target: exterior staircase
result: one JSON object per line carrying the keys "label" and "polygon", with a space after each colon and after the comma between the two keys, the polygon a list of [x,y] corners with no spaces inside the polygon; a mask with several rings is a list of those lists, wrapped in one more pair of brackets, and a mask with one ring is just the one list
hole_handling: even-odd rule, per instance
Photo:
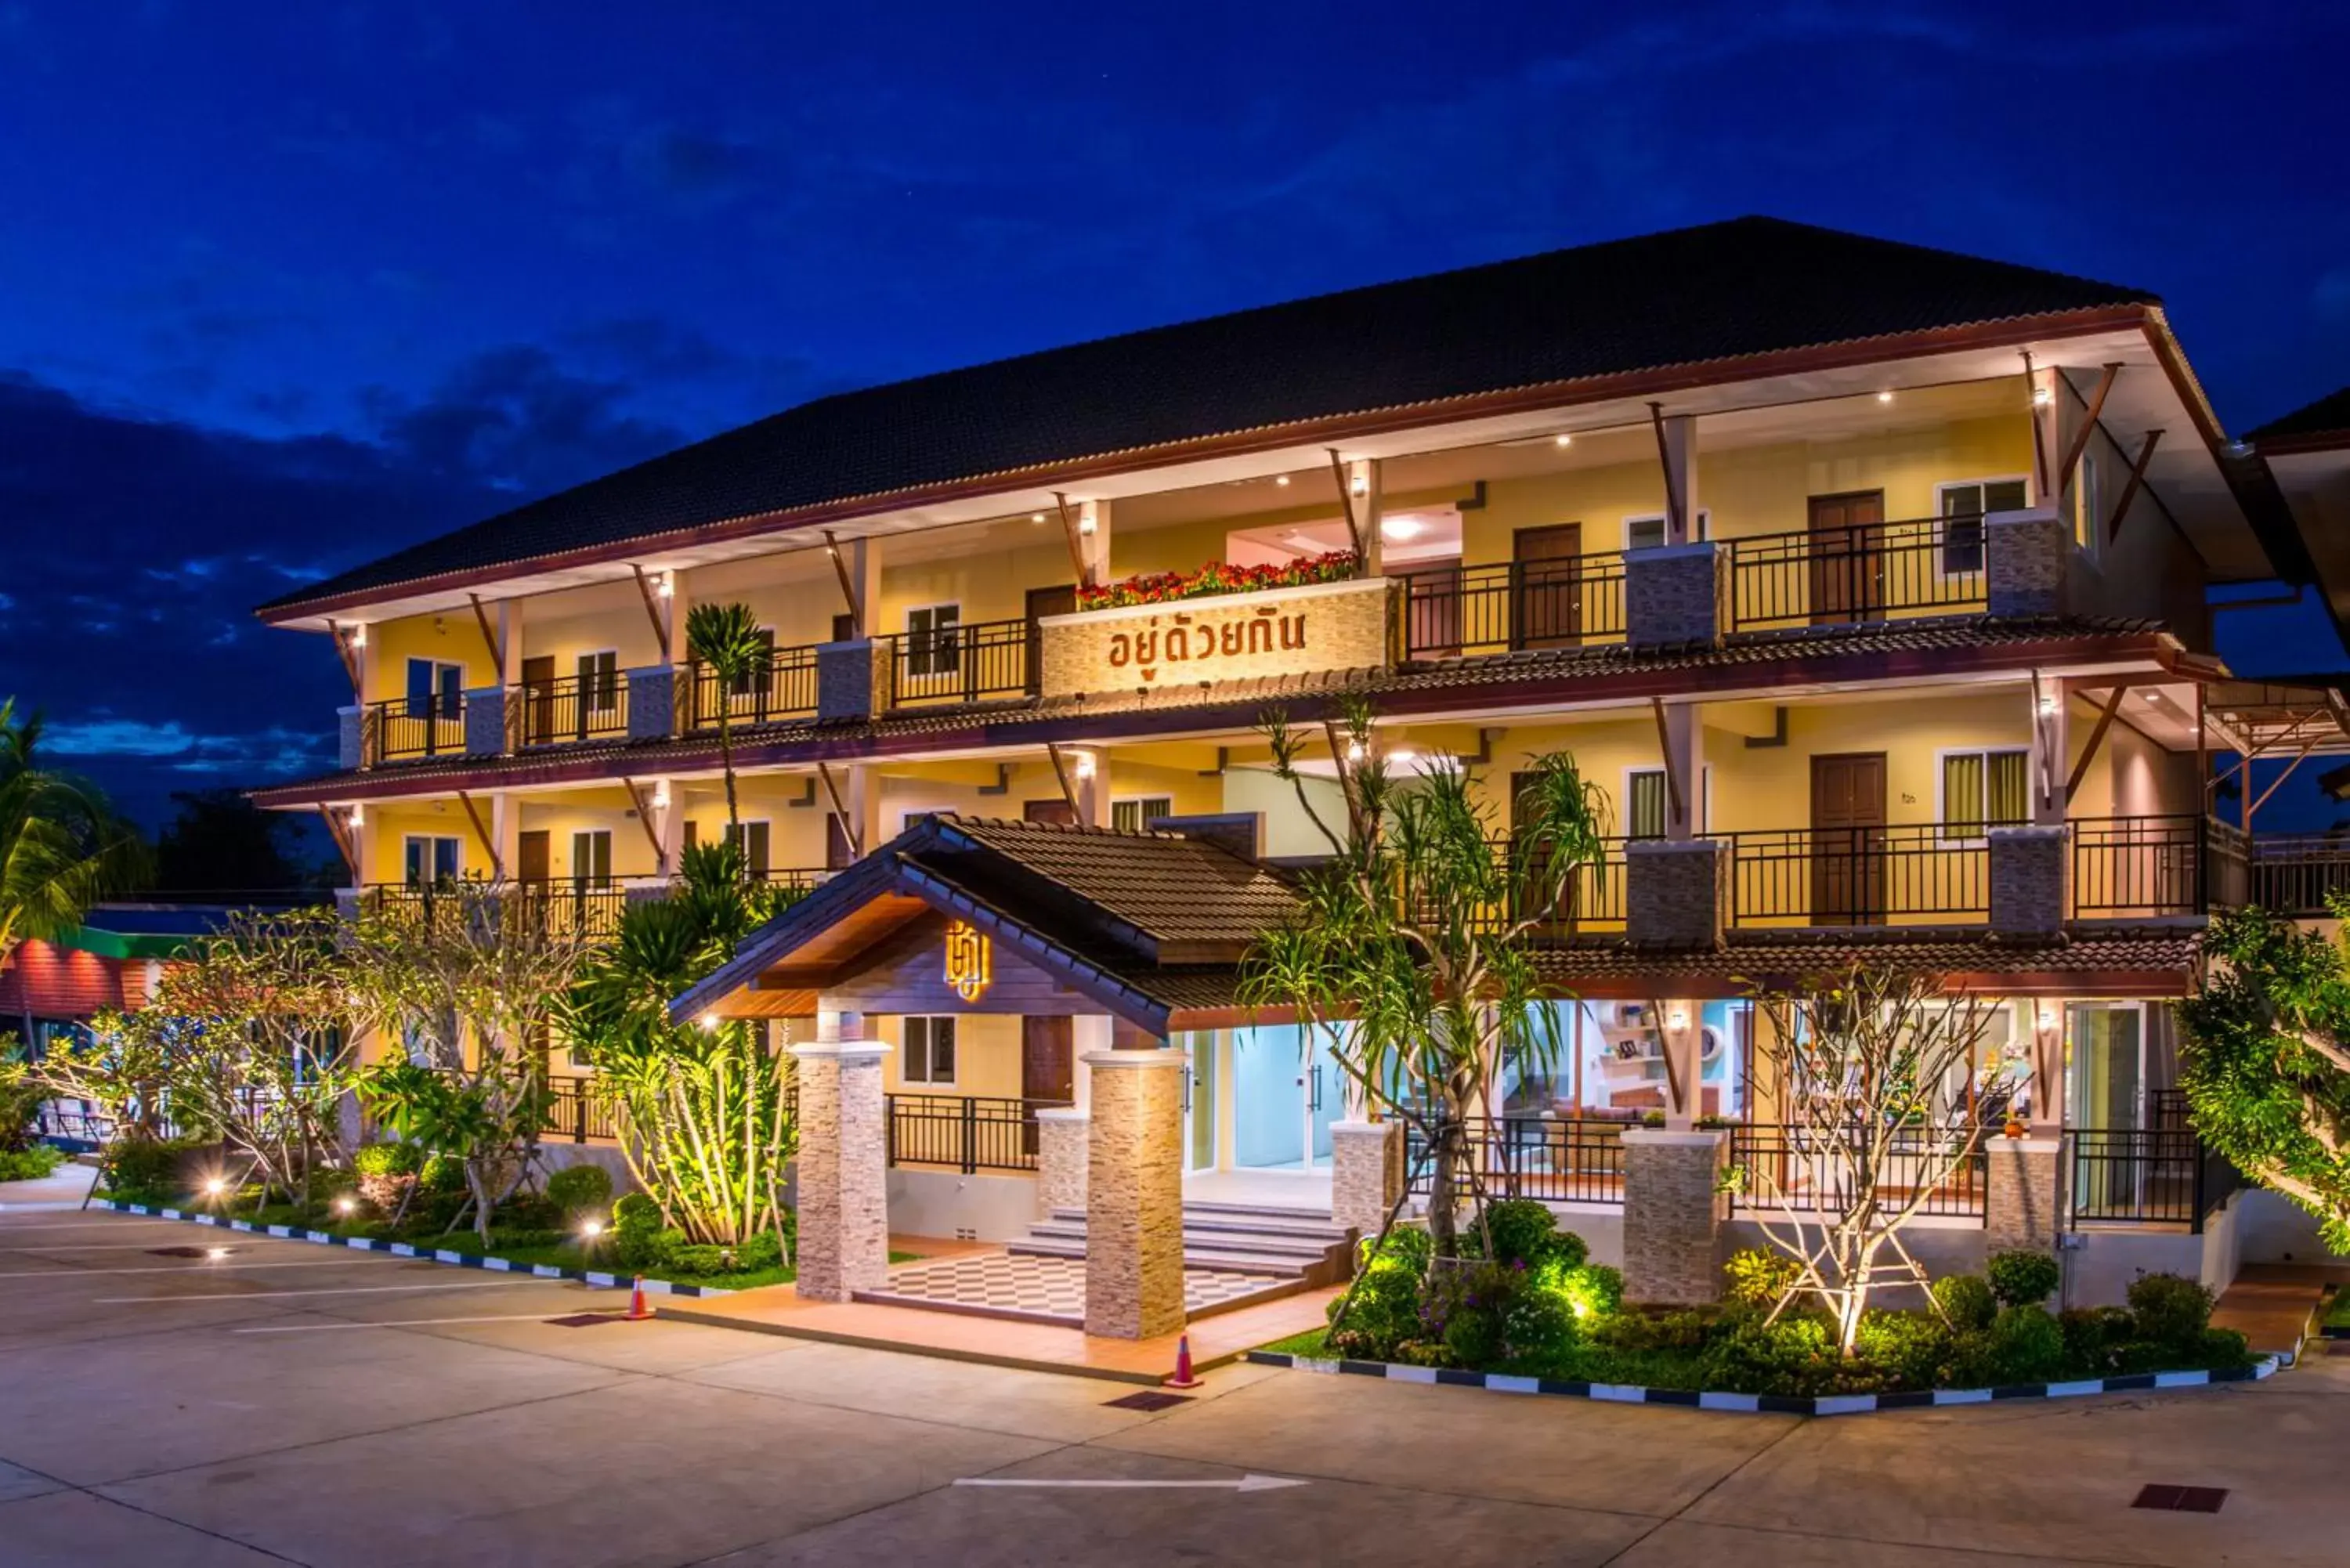
{"label": "exterior staircase", "polygon": [[[1330,1211],[1223,1202],[1186,1201],[1183,1206],[1183,1252],[1186,1270],[1276,1276],[1295,1291],[1345,1281],[1349,1274],[1355,1231],[1336,1224]],[[1087,1219],[1083,1210],[1055,1209],[1005,1249],[1012,1254],[1082,1259],[1085,1254]]]}

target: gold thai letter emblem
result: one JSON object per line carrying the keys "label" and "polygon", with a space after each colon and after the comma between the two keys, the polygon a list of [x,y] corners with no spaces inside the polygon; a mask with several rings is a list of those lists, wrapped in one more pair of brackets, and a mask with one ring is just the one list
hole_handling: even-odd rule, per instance
{"label": "gold thai letter emblem", "polygon": [[944,937],[944,980],[967,1002],[976,1002],[992,983],[992,957],[990,941],[986,935],[966,922],[958,920],[949,925]]}

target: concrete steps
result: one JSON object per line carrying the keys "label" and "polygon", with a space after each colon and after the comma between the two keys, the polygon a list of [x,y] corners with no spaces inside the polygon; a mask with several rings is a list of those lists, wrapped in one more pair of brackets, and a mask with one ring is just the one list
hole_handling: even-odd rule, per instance
{"label": "concrete steps", "polygon": [[[1280,1275],[1306,1286],[1336,1282],[1347,1278],[1355,1238],[1351,1230],[1336,1225],[1328,1211],[1213,1202],[1187,1202],[1183,1209],[1183,1254],[1186,1269]],[[1086,1248],[1087,1219],[1083,1210],[1056,1209],[1006,1248],[1012,1254],[1083,1259]]]}

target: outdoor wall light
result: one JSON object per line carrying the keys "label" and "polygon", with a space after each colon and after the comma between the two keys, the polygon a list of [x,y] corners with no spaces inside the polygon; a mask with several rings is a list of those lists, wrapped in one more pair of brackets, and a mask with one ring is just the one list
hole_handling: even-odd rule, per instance
{"label": "outdoor wall light", "polygon": [[1350,486],[1352,493],[1359,496],[1367,493],[1367,476],[1357,474],[1352,479]]}
{"label": "outdoor wall light", "polygon": [[362,625],[352,628],[348,639],[350,646],[357,648],[365,647],[367,640],[366,628]]}
{"label": "outdoor wall light", "polygon": [[1097,764],[1093,753],[1079,752],[1075,755],[1075,774],[1081,780],[1089,780],[1095,776]]}
{"label": "outdoor wall light", "polygon": [[651,799],[652,806],[658,810],[667,810],[672,803],[668,784],[664,781],[656,784]]}
{"label": "outdoor wall light", "polygon": [[1095,516],[1089,512],[1081,515],[1078,522],[1078,531],[1081,535],[1091,536],[1096,533],[1097,524]]}
{"label": "outdoor wall light", "polygon": [[662,572],[657,579],[656,589],[658,596],[663,598],[672,597],[675,591],[674,572]]}
{"label": "outdoor wall light", "polygon": [[2054,694],[2041,696],[2038,700],[2038,711],[2043,717],[2052,717],[2057,712],[2058,700]]}
{"label": "outdoor wall light", "polygon": [[1362,743],[1358,741],[1350,741],[1347,745],[1346,754],[1348,762],[1358,763],[1364,759],[1365,752]]}
{"label": "outdoor wall light", "polygon": [[1669,1029],[1678,1032],[1687,1029],[1689,1023],[1689,1016],[1685,1008],[1676,1007],[1669,1011],[1667,1020]]}
{"label": "outdoor wall light", "polygon": [[355,827],[360,826],[363,821],[363,808],[358,805],[353,805],[348,810],[348,825]]}
{"label": "outdoor wall light", "polygon": [[2034,406],[2044,408],[2050,406],[2054,400],[2053,389],[2045,387],[2034,388],[2032,400]]}

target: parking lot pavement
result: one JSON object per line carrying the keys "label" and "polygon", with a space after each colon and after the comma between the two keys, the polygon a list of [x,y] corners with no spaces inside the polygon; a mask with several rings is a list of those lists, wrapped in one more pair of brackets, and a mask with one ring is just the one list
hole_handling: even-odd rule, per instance
{"label": "parking lot pavement", "polygon": [[[1979,1568],[2030,1563],[2342,1564],[2350,1506],[2326,1472],[2350,1438],[2350,1359],[2312,1366],[2255,1386],[1807,1421],[1550,1399],[1233,1366],[1170,1409],[1118,1408],[1128,1386],[669,1323],[551,1322],[623,1307],[621,1294],[130,1216],[0,1210],[0,1568],[51,1563],[527,1564],[1189,1563],[1513,1563]],[[2152,1513],[2128,1506],[2144,1482],[2229,1488],[2219,1514]]]}

